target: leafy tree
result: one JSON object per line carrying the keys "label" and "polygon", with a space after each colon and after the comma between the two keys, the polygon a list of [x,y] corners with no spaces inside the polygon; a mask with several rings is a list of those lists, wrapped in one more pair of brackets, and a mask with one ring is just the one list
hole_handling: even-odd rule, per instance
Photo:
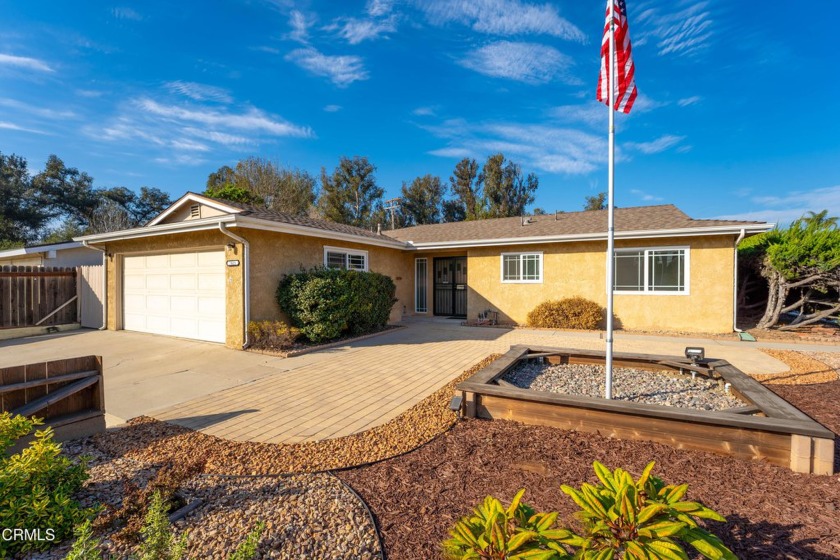
{"label": "leafy tree", "polygon": [[454,198],[444,204],[443,213],[446,221],[456,221],[461,216],[466,220],[523,215],[526,207],[534,201],[534,194],[538,187],[538,177],[532,173],[524,176],[519,165],[506,159],[502,153],[491,155],[480,170],[477,161],[466,157],[458,163],[450,180],[450,185]]}
{"label": "leafy tree", "polygon": [[540,207],[533,208],[532,215],[536,216],[547,215],[548,213],[546,210]]}
{"label": "leafy tree", "polygon": [[32,179],[32,185],[42,206],[45,210],[49,218],[69,217],[83,223],[99,202],[97,194],[93,188],[93,178],[85,172],[81,172],[77,168],[67,167],[61,159],[54,155],[49,155],[44,170],[35,175]]}
{"label": "leafy tree", "polygon": [[426,175],[416,178],[409,184],[403,183],[402,189],[401,212],[405,225],[439,224],[442,217],[442,210],[443,198],[446,188],[438,176]]}
{"label": "leafy tree", "polygon": [[352,158],[342,157],[331,176],[323,168],[321,175],[321,195],[318,202],[318,207],[322,217],[332,221],[367,228],[375,227],[374,215],[381,204],[384,189],[377,185],[374,174],[376,167],[365,157],[356,156]]}
{"label": "leafy tree", "polygon": [[[761,274],[767,279],[769,291],[765,312],[757,326],[761,328],[769,328],[777,325],[782,314],[795,310],[799,313],[793,323],[779,328],[786,330],[812,324],[840,311],[838,296],[840,292],[840,233],[835,224],[838,219],[827,217],[827,210],[816,214],[812,213],[795,221],[786,229],[775,229],[760,237],[757,241],[748,244],[738,253],[750,262],[758,263]],[[798,298],[790,302],[791,293],[798,293]]]}
{"label": "leafy tree", "polygon": [[524,214],[526,207],[534,201],[534,194],[538,187],[539,181],[535,174],[531,173],[524,177],[520,166],[512,161],[506,160],[503,154],[499,153],[489,157],[485,164],[479,177],[479,183],[483,185],[484,205],[484,216],[490,218],[518,216]]}
{"label": "leafy tree", "polygon": [[0,153],[0,243],[9,246],[22,245],[35,239],[40,229],[46,222],[48,218],[33,189],[25,158],[13,154],[8,156]]}
{"label": "leafy tree", "polygon": [[249,204],[258,204],[263,201],[248,189],[237,186],[231,183],[227,183],[220,186],[209,187],[202,193],[208,197]]}
{"label": "leafy tree", "polygon": [[603,210],[607,208],[607,192],[601,192],[596,195],[592,196],[585,196],[585,203],[583,207],[583,211]]}
{"label": "leafy tree", "polygon": [[280,212],[295,215],[306,215],[315,201],[315,179],[307,172],[296,169],[287,169],[272,161],[252,156],[238,162],[234,170],[226,165],[209,175],[205,194],[212,197],[253,204]]}
{"label": "leafy tree", "polygon": [[136,225],[142,225],[151,220],[172,204],[172,202],[168,194],[155,187],[142,186],[140,189],[140,194],[128,208],[129,213]]}
{"label": "leafy tree", "polygon": [[[481,185],[479,181],[479,169],[478,164],[474,159],[465,158],[456,164],[455,170],[450,178],[450,188],[455,198],[448,205],[448,217],[455,218],[463,216],[462,220],[473,220],[480,219],[483,214],[483,206],[481,198]],[[446,221],[461,221],[456,219]]]}

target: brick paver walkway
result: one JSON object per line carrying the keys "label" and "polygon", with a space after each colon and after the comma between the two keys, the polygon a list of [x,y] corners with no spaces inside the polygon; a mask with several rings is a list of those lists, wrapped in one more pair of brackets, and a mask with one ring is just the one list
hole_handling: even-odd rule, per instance
{"label": "brick paver walkway", "polygon": [[[188,401],[155,413],[154,417],[227,439],[277,443],[289,443],[338,437],[365,430],[394,418],[491,353],[503,353],[514,343],[601,350],[605,344],[596,333],[578,333],[462,327],[458,322],[435,319],[409,319],[404,328],[349,345],[285,360],[283,366],[289,368],[256,380]],[[747,373],[768,373],[787,371],[787,366],[749,346],[727,346],[707,340],[707,356],[727,359]],[[623,340],[620,335],[616,337],[616,351],[682,355],[687,340],[632,337]]]}

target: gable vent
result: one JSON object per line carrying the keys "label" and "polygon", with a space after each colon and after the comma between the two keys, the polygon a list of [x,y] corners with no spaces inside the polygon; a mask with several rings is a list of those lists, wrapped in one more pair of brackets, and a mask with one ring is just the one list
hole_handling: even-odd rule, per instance
{"label": "gable vent", "polygon": [[200,216],[200,206],[197,204],[190,206],[190,218],[199,218]]}

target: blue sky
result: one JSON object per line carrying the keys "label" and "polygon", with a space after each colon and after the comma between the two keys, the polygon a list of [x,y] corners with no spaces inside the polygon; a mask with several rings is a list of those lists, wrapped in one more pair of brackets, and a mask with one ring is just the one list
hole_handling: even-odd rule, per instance
{"label": "blue sky", "polygon": [[[341,155],[366,155],[377,167],[377,180],[394,197],[402,182],[429,172],[447,179],[457,161],[466,155],[482,160],[499,150],[541,178],[535,206],[550,210],[580,210],[584,197],[607,189],[607,111],[594,100],[605,5],[604,1],[444,0],[340,2],[266,0],[195,2],[0,2],[0,153],[24,155],[36,171],[51,153],[95,177],[97,187],[156,185],[176,197],[188,190],[202,191],[209,172],[253,154],[319,174],[322,166],[332,171]],[[838,75],[827,0],[757,9],[753,3],[721,1],[679,2],[627,0],[639,98],[630,116],[617,116],[616,205],[623,206],[674,203],[694,217],[733,217],[786,222],[808,210],[827,209],[840,216],[840,135],[837,131]]]}

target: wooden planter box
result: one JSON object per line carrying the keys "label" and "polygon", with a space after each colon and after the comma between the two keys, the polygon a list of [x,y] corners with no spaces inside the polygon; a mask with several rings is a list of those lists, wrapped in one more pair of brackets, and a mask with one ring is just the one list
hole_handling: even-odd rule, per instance
{"label": "wooden planter box", "polygon": [[457,386],[462,395],[462,414],[467,417],[514,420],[528,424],[549,426],[599,434],[622,439],[655,441],[681,448],[693,449],[747,459],[762,459],[798,472],[828,475],[833,474],[834,456],[834,434],[771,391],[724,360],[708,360],[697,366],[681,357],[622,353],[614,353],[614,365],[663,371],[696,370],[731,384],[732,391],[751,405],[730,411],[707,411],[544,392],[499,385],[496,381],[519,361],[540,357],[552,363],[605,363],[604,352],[518,345],[512,347],[505,355]]}

